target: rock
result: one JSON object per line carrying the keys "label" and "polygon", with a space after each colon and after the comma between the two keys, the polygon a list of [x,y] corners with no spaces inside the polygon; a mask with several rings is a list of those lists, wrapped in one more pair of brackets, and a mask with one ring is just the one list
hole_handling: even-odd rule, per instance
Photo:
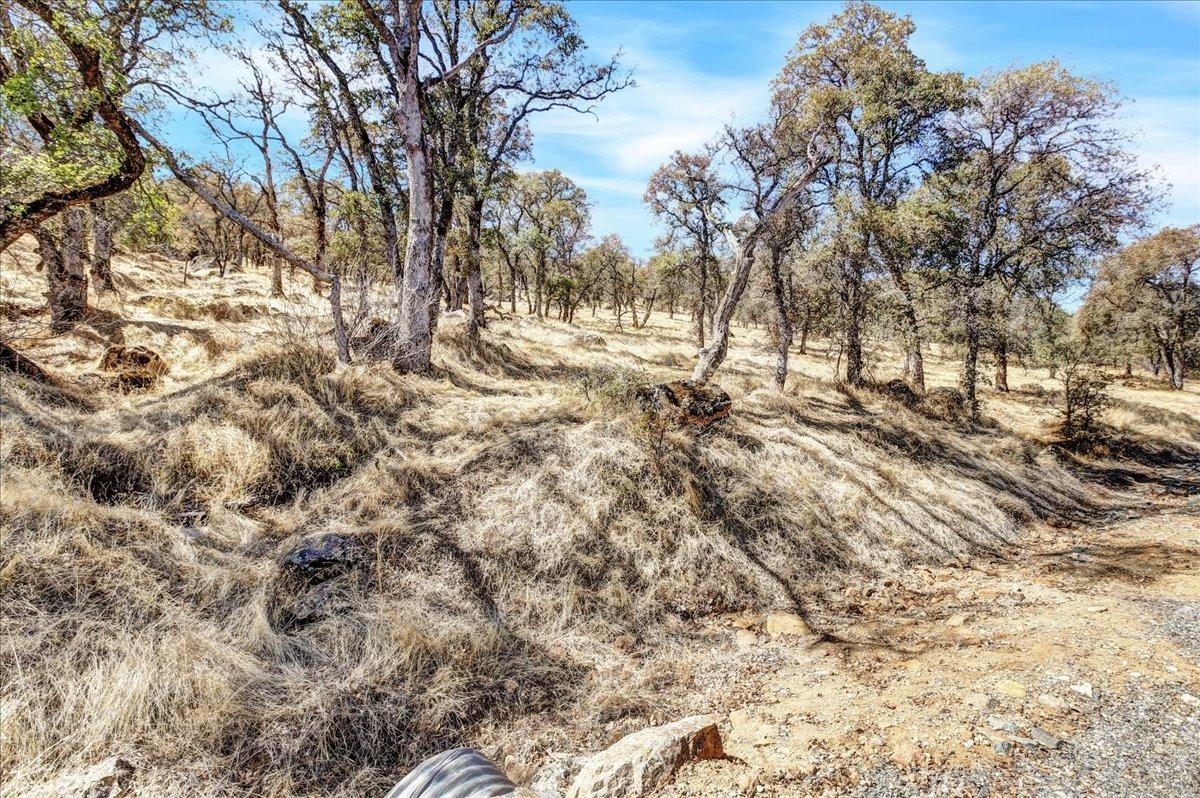
{"label": "rock", "polygon": [[1014,735],[1019,732],[1019,728],[1015,723],[996,716],[989,716],[987,719],[989,726],[994,730],[1007,732]]}
{"label": "rock", "polygon": [[950,627],[962,627],[968,620],[970,615],[962,613],[956,613],[946,620],[946,625]]}
{"label": "rock", "polygon": [[1087,607],[1087,611],[1093,613],[1099,613],[1106,612],[1108,608],[1104,606],[1096,605],[1098,606],[1091,606]]}
{"label": "rock", "polygon": [[1086,682],[1083,682],[1078,684],[1070,685],[1070,689],[1089,698],[1095,698],[1095,691],[1092,685]]}
{"label": "rock", "polygon": [[533,793],[546,798],[559,798],[564,795],[582,766],[584,759],[564,754],[551,754],[538,770],[534,774],[529,784],[529,788]]}
{"label": "rock", "polygon": [[911,741],[903,740],[894,745],[891,750],[889,758],[892,763],[901,768],[910,766],[919,761],[921,753],[920,747]]}
{"label": "rock", "polygon": [[742,794],[749,795],[753,794],[759,785],[760,773],[756,771],[748,771],[740,774],[737,778],[737,785]]}
{"label": "rock", "polygon": [[290,616],[285,620],[289,624],[307,624],[336,614],[349,606],[343,591],[339,590],[337,580],[320,582],[314,586],[301,592],[290,605]]}
{"label": "rock", "polygon": [[1186,692],[1180,694],[1179,698],[1183,703],[1194,706],[1200,705],[1200,697],[1199,697]]}
{"label": "rock", "polygon": [[1062,699],[1056,696],[1044,693],[1037,696],[1037,701],[1042,704],[1049,707],[1060,710],[1066,710],[1070,708],[1068,704]]}
{"label": "rock", "polygon": [[764,619],[763,615],[750,613],[736,616],[731,620],[731,625],[739,629],[749,629],[761,625]]}
{"label": "rock", "polygon": [[108,348],[101,359],[99,367],[103,371],[115,373],[117,387],[123,391],[145,390],[153,386],[161,376],[165,375],[169,370],[167,363],[159,354],[145,347],[116,345]]}
{"label": "rock", "polygon": [[1043,748],[1054,750],[1064,745],[1065,741],[1050,734],[1039,727],[1030,725],[1028,732],[1030,738]]}
{"label": "rock", "polygon": [[997,693],[1010,697],[1017,698],[1024,698],[1027,694],[1026,688],[1021,684],[1011,679],[1002,679],[996,685],[995,689]]}
{"label": "rock", "polygon": [[771,613],[767,616],[764,627],[767,634],[774,638],[787,635],[794,636],[808,637],[814,635],[807,622],[800,616],[794,613],[787,612]]}
{"label": "rock", "polygon": [[716,385],[699,383],[691,380],[679,380],[665,383],[639,386],[635,391],[636,398],[645,409],[681,426],[706,429],[729,415],[731,407],[731,399],[725,391]]}
{"label": "rock", "polygon": [[711,716],[695,716],[661,726],[641,730],[625,737],[609,748],[588,759],[567,792],[566,798],[636,798],[653,794],[687,761],[722,758],[724,753],[715,718]]}
{"label": "rock", "polygon": [[283,557],[282,565],[286,571],[309,580],[321,578],[340,571],[344,571],[366,560],[367,553],[361,544],[353,538],[338,533],[324,533],[303,540]]}
{"label": "rock", "polygon": [[738,629],[734,635],[734,641],[737,648],[743,650],[750,649],[757,645],[758,639],[757,635],[752,631],[744,629]]}
{"label": "rock", "polygon": [[981,711],[985,711],[992,708],[995,704],[995,699],[983,693],[970,693],[964,699],[965,703],[974,708]]}
{"label": "rock", "polygon": [[75,384],[87,391],[93,391],[116,389],[118,387],[116,378],[102,373],[91,371],[78,374],[74,378]]}
{"label": "rock", "polygon": [[82,793],[82,798],[123,798],[131,794],[131,784],[136,768],[124,758],[115,757],[91,769],[84,779],[89,784]]}
{"label": "rock", "polygon": [[1010,753],[1013,747],[1013,743],[1006,741],[1001,740],[993,742],[993,749],[997,754],[1006,755]]}

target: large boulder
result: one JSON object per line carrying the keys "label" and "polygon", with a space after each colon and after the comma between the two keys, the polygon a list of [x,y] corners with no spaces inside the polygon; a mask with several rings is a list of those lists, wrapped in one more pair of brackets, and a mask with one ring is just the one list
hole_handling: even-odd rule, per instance
{"label": "large boulder", "polygon": [[638,731],[623,738],[606,750],[591,757],[583,766],[567,793],[566,798],[636,798],[652,795],[666,783],[684,763],[695,760],[724,758],[724,752],[715,717],[709,716],[695,716],[668,724]]}
{"label": "large boulder", "polygon": [[646,409],[681,426],[705,429],[728,416],[731,409],[731,399],[725,391],[716,385],[686,379],[657,384],[641,386],[634,391],[638,401]]}
{"label": "large boulder", "polygon": [[116,345],[108,348],[101,359],[99,366],[102,371],[116,374],[116,386],[123,391],[145,390],[153,386],[169,369],[168,364],[158,353],[145,347]]}

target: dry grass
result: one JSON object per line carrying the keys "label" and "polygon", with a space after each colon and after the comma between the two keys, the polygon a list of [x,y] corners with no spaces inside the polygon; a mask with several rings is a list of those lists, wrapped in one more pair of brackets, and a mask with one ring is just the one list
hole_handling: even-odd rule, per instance
{"label": "dry grass", "polygon": [[[302,304],[265,300],[266,275],[239,274],[231,284],[194,276],[175,300],[163,264],[125,262],[118,269],[152,298],[109,310],[128,343],[160,349],[172,364],[171,376],[150,395],[121,396],[85,386],[64,391],[6,378],[3,395],[3,647],[4,793],[62,795],[95,763],[118,753],[139,765],[134,795],[358,796],[380,790],[431,750],[492,736],[535,714],[544,727],[580,729],[650,712],[665,684],[685,686],[691,676],[680,652],[697,616],[732,610],[800,605],[821,625],[823,593],[834,586],[912,566],[1003,555],[1031,519],[1084,513],[1112,497],[1072,476],[1051,448],[996,427],[969,433],[871,392],[834,389],[824,354],[800,357],[786,393],[767,390],[769,357],[757,332],[740,329],[721,381],[736,399],[733,423],[702,439],[650,428],[623,400],[630,384],[677,376],[692,356],[682,321],[656,316],[646,331],[618,330],[601,318],[576,327],[515,317],[495,324],[479,344],[469,341],[453,319],[443,321],[430,377],[399,377],[383,366],[337,366],[329,352],[298,344],[280,315],[305,318]],[[351,538],[367,554],[362,563],[317,583],[290,576],[281,560],[301,539],[327,531]],[[1116,424],[1165,436],[1195,429],[1194,416],[1123,387]],[[87,328],[35,346],[33,354],[66,377],[88,372],[107,339]],[[1030,418],[1023,395],[993,398],[993,415]],[[254,306],[255,313],[197,312],[218,302]],[[630,681],[615,664],[634,656],[643,677]],[[8,269],[6,286],[35,280],[26,270]],[[953,367],[934,362],[935,383]]]}

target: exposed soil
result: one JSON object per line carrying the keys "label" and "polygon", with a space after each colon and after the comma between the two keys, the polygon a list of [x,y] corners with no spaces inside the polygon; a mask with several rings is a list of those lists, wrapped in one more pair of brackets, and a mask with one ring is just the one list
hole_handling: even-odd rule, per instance
{"label": "exposed soil", "polygon": [[740,669],[700,678],[714,704],[726,708],[726,760],[686,766],[666,795],[893,796],[1156,796],[1176,798],[1200,795],[1200,497],[1200,470],[1193,464],[1166,471],[1155,483],[1141,485],[1139,508],[1073,527],[1037,527],[1012,560],[914,572],[882,584],[849,588],[841,628],[880,645],[812,643],[796,637],[767,638],[753,617],[723,619]]}

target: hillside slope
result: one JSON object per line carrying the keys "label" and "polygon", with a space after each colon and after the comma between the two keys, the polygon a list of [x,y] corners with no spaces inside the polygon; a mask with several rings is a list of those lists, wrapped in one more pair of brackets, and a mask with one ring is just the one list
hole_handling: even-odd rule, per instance
{"label": "hillside slope", "polygon": [[[1154,477],[1159,461],[1194,458],[1200,443],[1200,394],[1120,385],[1114,418],[1127,462],[1086,461],[1049,444],[1053,412],[1042,379],[1014,368],[1012,383],[1041,386],[986,398],[993,424],[974,431],[870,390],[848,390],[828,382],[833,356],[820,347],[801,357],[786,393],[770,391],[766,334],[739,328],[719,380],[735,401],[732,420],[705,436],[654,429],[628,402],[631,385],[681,376],[694,354],[683,319],[655,314],[646,330],[616,329],[604,313],[573,326],[505,315],[472,344],[453,313],[440,324],[432,375],[402,378],[383,365],[341,365],[314,343],[324,327],[306,283],[289,285],[290,300],[267,299],[265,274],[183,274],[179,262],[141,258],[117,260],[120,294],[100,299],[98,313],[68,336],[27,343],[24,351],[55,374],[56,386],[4,373],[2,449],[4,745],[4,793],[54,796],[87,782],[89,768],[117,754],[136,764],[133,795],[249,796],[369,795],[383,790],[421,757],[455,744],[485,745],[530,768],[550,750],[588,750],[623,730],[711,708],[712,696],[694,689],[697,674],[737,663],[721,618],[776,609],[801,613],[834,647],[892,645],[894,630],[858,624],[848,590],[887,590],[916,568],[1004,561],[1048,521],[1083,521],[1141,501],[1125,488]],[[150,347],[163,355],[171,370],[151,391],[120,394],[97,364],[113,344]],[[3,263],[4,312],[11,323],[38,324],[39,276],[27,251]],[[952,384],[954,364],[930,359],[932,381]],[[890,377],[886,351],[874,370]]]}

